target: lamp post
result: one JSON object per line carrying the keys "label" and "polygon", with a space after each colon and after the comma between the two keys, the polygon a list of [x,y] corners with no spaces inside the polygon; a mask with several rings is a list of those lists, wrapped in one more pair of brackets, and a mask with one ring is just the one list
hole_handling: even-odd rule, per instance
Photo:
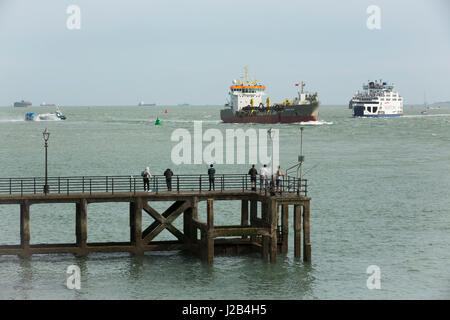
{"label": "lamp post", "polygon": [[274,170],[273,163],[274,165],[273,147],[273,137],[274,133],[271,127],[267,132],[271,142],[271,180],[270,185],[271,193],[273,193],[274,187]]}
{"label": "lamp post", "polygon": [[48,176],[47,156],[48,142],[49,136],[50,134],[46,128],[44,132],[43,133],[43,138],[45,142],[45,178],[44,193],[47,194],[49,193]]}
{"label": "lamp post", "polygon": [[299,163],[298,173],[299,177],[299,178],[298,186],[297,193],[299,196],[301,192],[302,180],[302,168],[304,159],[303,152],[303,133],[304,127],[300,127],[301,136],[300,143],[300,154],[298,159]]}

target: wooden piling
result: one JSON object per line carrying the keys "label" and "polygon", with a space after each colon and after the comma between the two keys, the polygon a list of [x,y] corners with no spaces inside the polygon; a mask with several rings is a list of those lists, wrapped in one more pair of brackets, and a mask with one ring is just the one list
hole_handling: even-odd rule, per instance
{"label": "wooden piling", "polygon": [[301,222],[301,205],[297,204],[295,205],[294,206],[294,257],[296,258],[300,258],[301,256],[301,231],[302,227]]}
{"label": "wooden piling", "polygon": [[303,203],[303,232],[304,242],[303,240],[304,245],[303,260],[307,262],[311,262],[311,254],[310,233],[310,205],[309,201]]}
{"label": "wooden piling", "polygon": [[[250,200],[250,225],[253,226],[255,225],[255,222],[257,218],[258,202],[255,200]],[[256,236],[250,236],[251,242],[255,242],[256,240]]]}
{"label": "wooden piling", "polygon": [[[242,227],[247,226],[249,225],[248,208],[248,200],[241,200],[241,225]],[[242,235],[242,239],[246,239],[248,237],[244,235],[243,237]]]}
{"label": "wooden piling", "polygon": [[267,212],[269,220],[270,226],[270,262],[275,264],[277,255],[278,247],[277,232],[278,234],[278,206],[275,200],[270,200],[268,203],[268,210]]}
{"label": "wooden piling", "polygon": [[271,202],[267,200],[263,200],[261,204],[261,214],[262,216],[261,221],[262,221],[264,225],[269,227],[269,233],[270,235],[263,235],[262,238],[262,260],[267,261],[270,255],[270,247],[271,230],[270,225],[268,219],[269,202]]}
{"label": "wooden piling", "polygon": [[86,255],[87,239],[87,203],[86,199],[80,199],[76,204],[76,242],[78,250],[77,251],[77,255],[82,256]]}
{"label": "wooden piling", "polygon": [[20,205],[20,234],[21,244],[20,246],[22,250],[22,252],[20,256],[25,258],[30,256],[29,250],[30,248],[30,207],[29,203],[25,200]]}
{"label": "wooden piling", "polygon": [[214,200],[212,199],[208,199],[207,202],[207,229],[205,233],[204,231],[204,260],[208,263],[212,263],[214,259]]}
{"label": "wooden piling", "polygon": [[289,205],[283,204],[285,205],[282,205],[281,228],[282,243],[281,246],[281,253],[286,254],[288,251],[288,244],[289,224],[288,220],[289,216]]}

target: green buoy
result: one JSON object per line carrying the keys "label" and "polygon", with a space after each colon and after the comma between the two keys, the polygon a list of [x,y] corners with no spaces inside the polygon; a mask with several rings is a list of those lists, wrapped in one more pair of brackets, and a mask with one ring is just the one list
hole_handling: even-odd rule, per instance
{"label": "green buoy", "polygon": [[162,125],[161,121],[160,121],[158,117],[155,122],[155,125]]}

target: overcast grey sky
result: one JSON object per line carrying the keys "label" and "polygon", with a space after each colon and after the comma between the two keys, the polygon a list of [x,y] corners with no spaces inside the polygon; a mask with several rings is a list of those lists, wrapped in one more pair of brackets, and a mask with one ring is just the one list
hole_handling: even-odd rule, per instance
{"label": "overcast grey sky", "polygon": [[[322,104],[345,104],[364,81],[381,78],[394,83],[405,99],[405,103],[423,103],[425,90],[428,102],[450,100],[450,1],[374,1],[224,0],[162,0],[158,1],[66,0],[0,0],[0,106],[8,106],[21,99],[32,101],[35,106],[44,101],[61,105],[135,105],[140,100],[162,104],[225,104],[230,82],[243,75],[243,67],[248,66],[250,75],[267,85],[266,93],[274,102],[293,97],[296,92],[295,83],[304,80],[309,90],[318,92]],[[69,30],[65,24],[69,16],[65,11],[69,5],[78,5],[81,11],[81,29]],[[381,10],[381,29],[369,30],[366,25],[369,15],[366,10],[369,5],[377,5]]]}

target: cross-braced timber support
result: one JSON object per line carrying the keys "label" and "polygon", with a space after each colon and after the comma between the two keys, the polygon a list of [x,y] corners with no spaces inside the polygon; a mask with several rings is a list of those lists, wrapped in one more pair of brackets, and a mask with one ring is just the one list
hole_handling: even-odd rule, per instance
{"label": "cross-braced timber support", "polygon": [[[0,254],[14,254],[25,258],[37,253],[72,253],[78,256],[84,256],[94,252],[128,252],[139,255],[149,251],[174,250],[185,250],[197,255],[207,263],[212,263],[216,254],[259,252],[263,260],[273,263],[277,262],[277,254],[288,254],[289,216],[290,208],[292,208],[294,243],[293,253],[295,258],[300,258],[303,250],[303,261],[311,262],[310,225],[310,197],[287,194],[272,196],[255,192],[241,191],[185,192],[160,192],[151,194],[144,192],[128,192],[88,194],[84,193],[67,195],[61,194],[37,194],[0,196],[0,204],[20,204],[20,245],[0,245]],[[73,203],[75,207],[75,228],[76,242],[65,244],[30,244],[30,212],[32,205],[40,203]],[[129,221],[130,239],[126,242],[89,243],[87,222],[89,204],[101,202],[129,202]],[[215,216],[221,213],[214,209],[215,201],[240,201],[240,225],[216,225]],[[170,232],[177,240],[159,241],[154,239],[164,230]],[[173,202],[162,214],[154,208],[153,202]],[[199,205],[202,201],[206,202],[206,222],[199,219]],[[143,226],[143,213],[148,214],[154,221],[148,226]],[[181,229],[174,226],[174,221],[182,216],[183,224]]]}

